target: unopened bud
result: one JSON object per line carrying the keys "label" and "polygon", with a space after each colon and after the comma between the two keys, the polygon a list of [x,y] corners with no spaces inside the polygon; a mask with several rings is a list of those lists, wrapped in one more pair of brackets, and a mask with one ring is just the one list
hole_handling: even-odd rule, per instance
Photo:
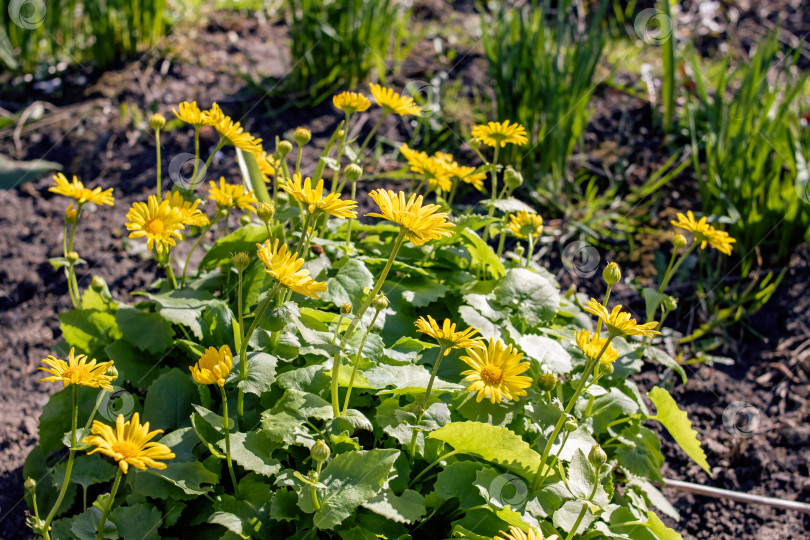
{"label": "unopened bud", "polygon": [[251,215],[247,213],[243,214],[240,218],[240,223],[242,226],[246,226],[250,224],[252,221]]}
{"label": "unopened bud", "polygon": [[352,182],[359,180],[362,175],[362,168],[356,164],[352,163],[345,167],[344,172],[346,179]]}
{"label": "unopened bud", "polygon": [[387,308],[389,304],[389,302],[386,296],[382,294],[380,294],[372,301],[372,305],[376,311],[381,311]]}
{"label": "unopened bud", "polygon": [[273,219],[275,212],[275,208],[273,202],[263,202],[258,205],[257,210],[257,215],[263,222],[268,223]]}
{"label": "unopened bud", "polygon": [[311,139],[311,131],[307,129],[302,127],[297,127],[294,133],[294,139],[298,146],[303,146],[307,144]]}
{"label": "unopened bud", "polygon": [[105,280],[101,276],[94,275],[91,282],[91,288],[96,292],[101,292],[106,289],[107,285]]}
{"label": "unopened bud", "polygon": [[157,131],[163,128],[166,124],[166,120],[164,116],[160,113],[156,113],[151,116],[149,121],[149,125],[153,130]]}
{"label": "unopened bud", "polygon": [[113,380],[117,379],[119,374],[117,368],[114,366],[116,365],[112,365],[105,371],[105,375],[112,377]]}
{"label": "unopened bud", "polygon": [[588,455],[588,460],[596,469],[600,469],[607,461],[608,457],[603,449],[597,444],[592,447]]}
{"label": "unopened bud", "polygon": [[605,281],[608,285],[613,286],[621,280],[621,272],[620,268],[617,263],[612,262],[607,265],[603,271],[602,276]]}
{"label": "unopened bud", "polygon": [[481,141],[478,139],[474,137],[473,137],[468,141],[468,145],[474,150],[478,150],[479,149],[481,145]]}
{"label": "unopened bud", "polygon": [[68,253],[66,258],[69,264],[73,265],[77,263],[78,262],[80,258],[79,254],[75,251],[72,251]]}
{"label": "unopened bud", "polygon": [[518,244],[515,248],[515,252],[519,257],[523,257],[522,256],[525,251],[525,248],[520,244]]}
{"label": "unopened bud", "polygon": [[65,220],[67,224],[71,225],[77,223],[78,219],[78,212],[76,208],[75,209],[71,203],[66,210],[65,215]]}
{"label": "unopened bud", "polygon": [[512,167],[510,166],[505,169],[504,175],[504,181],[507,187],[511,190],[513,190],[521,186],[523,182],[523,175]]}
{"label": "unopened bud", "polygon": [[244,252],[238,252],[233,256],[232,261],[233,266],[240,272],[244,271],[250,263],[250,259],[248,254]]}
{"label": "unopened bud", "polygon": [[599,368],[601,373],[608,375],[612,374],[614,372],[614,368],[613,363],[600,363]]}
{"label": "unopened bud", "polygon": [[549,373],[545,373],[540,375],[538,379],[538,386],[541,391],[549,392],[549,391],[553,390],[556,384],[556,376]]}
{"label": "unopened bud", "polygon": [[341,129],[337,131],[336,135],[337,139],[342,139],[344,138],[346,134],[345,130]]}
{"label": "unopened bud", "polygon": [[686,247],[687,243],[687,240],[684,235],[680,234],[676,234],[673,239],[673,244],[676,249],[680,249]]}
{"label": "unopened bud", "polygon": [[569,417],[567,421],[566,421],[564,425],[565,429],[569,432],[572,432],[576,430],[578,426],[577,422],[573,417]]}
{"label": "unopened bud", "polygon": [[330,457],[331,451],[324,441],[320,439],[314,443],[310,449],[310,454],[313,460],[320,462],[326,461]]}
{"label": "unopened bud", "polygon": [[663,304],[664,308],[668,311],[672,311],[676,309],[677,307],[677,299],[671,296],[669,296],[664,300]]}
{"label": "unopened bud", "polygon": [[284,140],[279,143],[277,147],[277,151],[282,158],[288,154],[292,149],[292,144],[288,141]]}
{"label": "unopened bud", "polygon": [[30,477],[25,480],[24,484],[24,488],[29,491],[34,490],[36,487],[36,482],[32,477],[31,479]]}

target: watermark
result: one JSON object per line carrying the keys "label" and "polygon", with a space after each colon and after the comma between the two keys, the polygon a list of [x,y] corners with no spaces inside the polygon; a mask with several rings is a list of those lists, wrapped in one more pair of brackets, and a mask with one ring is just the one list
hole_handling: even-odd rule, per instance
{"label": "watermark", "polygon": [[135,408],[135,399],[131,393],[122,388],[117,386],[113,386],[113,391],[105,393],[99,404],[98,411],[100,415],[110,422],[115,422],[119,415],[123,415],[125,420],[129,420],[133,413]]}
{"label": "watermark", "polygon": [[404,86],[403,94],[412,98],[420,111],[420,117],[429,117],[440,111],[440,92],[437,86],[427,82],[418,80],[411,80]]}
{"label": "watermark", "polygon": [[8,13],[13,23],[22,28],[27,29],[35,29],[41,26],[44,22],[46,14],[46,6],[44,0],[10,0],[8,7]]}
{"label": "watermark", "polygon": [[170,161],[168,169],[169,176],[173,183],[185,190],[190,191],[195,190],[204,181],[207,172],[207,168],[204,162],[193,154],[189,153],[180,153]]}
{"label": "watermark", "polygon": [[751,438],[758,430],[761,423],[761,413],[757,408],[750,404],[740,401],[735,401],[727,406],[723,411],[722,420],[724,427],[730,434],[743,438]]}
{"label": "watermark", "polygon": [[663,12],[653,8],[647,8],[640,12],[634,21],[634,29],[637,36],[646,43],[652,45],[659,45],[671,38],[673,31],[673,26],[672,19]]}
{"label": "watermark", "polygon": [[601,259],[599,252],[595,247],[587,242],[581,241],[575,241],[566,245],[563,250],[562,257],[562,263],[567,270],[579,277],[586,278],[592,277],[597,272]]}
{"label": "watermark", "polygon": [[521,509],[526,503],[529,491],[526,483],[521,478],[511,474],[506,473],[498,476],[490,483],[488,490],[489,498],[488,503],[498,508],[503,508],[508,506],[514,509]]}
{"label": "watermark", "polygon": [[794,184],[795,191],[800,199],[801,200],[806,203],[810,203],[810,169],[802,151],[798,150],[796,152],[797,169],[798,171]]}

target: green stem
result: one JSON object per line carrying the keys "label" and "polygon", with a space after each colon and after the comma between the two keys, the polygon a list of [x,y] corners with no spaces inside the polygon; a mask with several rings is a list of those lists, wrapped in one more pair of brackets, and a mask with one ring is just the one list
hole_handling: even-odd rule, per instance
{"label": "green stem", "polygon": [[71,231],[67,252],[73,251],[74,242],[78,221],[81,215],[82,203],[77,204],[77,212],[76,223],[73,224]]}
{"label": "green stem", "polygon": [[[317,492],[317,488],[315,485],[311,485],[311,494],[313,505],[316,511],[321,510],[321,506],[318,497]],[[315,482],[316,484],[320,475],[323,462],[319,461],[317,464]]]}
{"label": "green stem", "polygon": [[338,125],[337,130],[343,129],[343,136],[339,141],[336,157],[337,170],[333,172],[331,186],[331,193],[335,193],[339,184],[340,176],[342,170],[340,164],[348,136],[351,113],[345,111],[345,121]]}
{"label": "green stem", "polygon": [[230,432],[228,412],[227,397],[223,386],[218,385],[220,389],[223,405],[223,428],[225,432],[226,454],[226,459],[236,498],[240,498],[239,493],[238,485],[232,463],[230,444]]}
{"label": "green stem", "polygon": [[374,135],[382,124],[388,113],[383,112],[382,116],[374,126],[373,128],[362,144],[353,163],[358,162],[362,156],[363,152]]}
{"label": "green stem", "polygon": [[610,345],[614,336],[609,336],[606,342],[595,359],[587,363],[575,392],[569,401],[563,413],[558,420],[552,433],[546,444],[537,470],[532,485],[532,491],[536,491],[540,487],[540,483],[544,470],[545,464],[554,441],[559,433],[566,420],[567,416],[573,408],[589,377],[595,365]]}
{"label": "green stem", "polygon": [[417,428],[423,417],[438,370],[447,350],[447,346],[440,343],[440,347],[439,354],[432,370],[425,394],[417,410],[416,420],[409,446],[409,453],[411,464],[413,464],[415,457],[416,444],[418,439],[418,434],[419,432]]}
{"label": "green stem", "polygon": [[[495,209],[495,204],[497,200],[497,166],[500,148],[496,145],[494,152],[493,163],[495,166],[491,172],[491,195],[488,216],[490,218],[494,217]],[[483,240],[486,241],[489,235],[489,225],[487,225],[484,231]]]}
{"label": "green stem", "polygon": [[197,175],[199,164],[200,159],[199,144],[199,126],[195,126],[194,134],[195,156],[194,166],[191,178],[189,185],[186,190],[186,194],[190,194],[192,189],[197,187]]}
{"label": "green stem", "polygon": [[675,259],[675,252],[670,260],[670,264],[662,280],[661,286],[659,288],[659,292],[663,293],[670,281],[677,271],[680,266],[691,252],[693,251],[698,242],[694,241],[683,253],[677,262],[673,266],[673,262]]}
{"label": "green stem", "polygon": [[170,251],[167,251],[167,259],[165,265],[164,265],[166,270],[169,281],[173,290],[177,288],[177,283],[175,275],[172,267],[170,255]]}
{"label": "green stem", "polygon": [[157,187],[156,194],[159,201],[162,200],[162,182],[161,159],[160,132],[160,129],[155,129],[156,150],[157,172]]}
{"label": "green stem", "polygon": [[[349,219],[348,222],[346,238],[346,246],[347,251],[351,243],[351,235],[352,231],[353,219]],[[356,189],[357,181],[352,179],[351,184],[351,200],[355,200],[356,194]]]}
{"label": "green stem", "polygon": [[302,151],[303,147],[299,145],[297,151],[295,173],[296,174],[300,175],[300,167],[302,155]]}
{"label": "green stem", "polygon": [[528,236],[528,243],[527,256],[526,260],[525,267],[528,268],[533,257],[534,247],[535,249],[535,244],[534,235],[530,234]]}
{"label": "green stem", "polygon": [[[608,302],[612,289],[612,285],[608,283],[606,289],[605,297],[602,306],[607,307]],[[603,323],[600,318],[597,324],[597,329],[596,333],[598,336],[601,332],[601,328]]]}
{"label": "green stem", "polygon": [[[348,409],[351,392],[360,361],[362,352],[368,336],[378,317],[380,310],[376,310],[371,322],[366,329],[364,336],[362,340],[356,356],[353,367],[344,402],[343,411],[342,415],[345,415]],[[334,395],[338,395],[336,391]]]}
{"label": "green stem", "polygon": [[[576,533],[587,511],[589,504],[583,502],[583,506],[573,527],[566,538],[566,540],[572,540]],[[592,501],[596,493],[597,489],[599,485],[599,477],[601,469],[601,466],[596,467],[596,479],[590,495],[588,498],[588,502]]]}
{"label": "green stem", "polygon": [[[217,153],[225,145],[225,141],[221,136],[219,140],[212,153],[211,152],[204,165],[205,170],[208,170],[209,166],[210,166],[213,159]],[[191,179],[194,180],[194,178]]]}
{"label": "green stem", "polygon": [[424,469],[412,480],[408,483],[408,488],[412,487],[417,481],[421,479],[424,475],[435,467],[440,463],[450,457],[460,452],[459,450],[452,450],[447,453],[442,455]]}
{"label": "green stem", "polygon": [[57,512],[64,498],[69,484],[76,451],[76,436],[78,412],[78,385],[72,384],[72,418],[69,456],[64,479],[59,494],[55,503],[48,515],[43,525],[44,537],[49,538],[48,533],[49,527]]}
{"label": "green stem", "polygon": [[506,224],[504,220],[501,225],[501,229],[500,233],[499,242],[497,250],[497,255],[498,259],[501,259],[505,245],[506,231]]}
{"label": "green stem", "polygon": [[[238,345],[241,351],[242,342],[244,341],[244,326],[243,303],[243,270],[238,270],[238,292],[237,307],[238,311],[239,333],[240,340]],[[240,423],[243,415],[244,405],[244,391],[240,388],[238,389],[237,404],[237,415]],[[245,364],[240,364],[243,370],[245,370]]]}
{"label": "green stem", "polygon": [[181,287],[185,285],[187,271],[190,260],[192,255],[201,242],[205,236],[209,231],[215,222],[211,222],[201,231],[200,235],[195,242],[192,247],[185,260],[181,281]]}
{"label": "green stem", "polygon": [[448,193],[447,204],[448,206],[452,207],[452,203],[454,199],[457,189],[458,185],[460,184],[462,180],[458,177],[454,183],[453,182],[449,195]]}
{"label": "green stem", "polygon": [[111,508],[122,478],[122,469],[118,466],[114,482],[104,509],[100,519],[99,526],[97,533],[97,540],[104,540],[104,526]]}

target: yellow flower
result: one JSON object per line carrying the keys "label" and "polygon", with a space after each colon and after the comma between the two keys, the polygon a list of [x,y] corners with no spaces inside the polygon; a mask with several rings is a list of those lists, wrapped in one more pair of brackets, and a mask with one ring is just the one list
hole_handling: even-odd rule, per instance
{"label": "yellow flower", "polygon": [[444,355],[448,355],[453,348],[463,348],[482,347],[480,339],[471,337],[479,332],[477,328],[469,327],[465,331],[456,332],[456,325],[446,318],[440,328],[438,324],[429,314],[426,319],[421,316],[415,323],[418,332],[424,333],[432,337],[439,342],[440,345],[446,349]]}
{"label": "yellow flower", "polygon": [[531,527],[529,530],[528,535],[518,528],[510,525],[508,534],[502,530],[498,533],[504,535],[503,537],[499,536],[494,537],[493,540],[559,540],[559,535],[553,535],[545,539],[542,532],[539,527]]}
{"label": "yellow flower", "polygon": [[184,229],[183,219],[183,213],[177,208],[170,206],[169,201],[165,200],[159,203],[156,196],[150,195],[147,203],[135,202],[126,215],[127,221],[126,226],[127,230],[132,231],[128,237],[133,238],[147,237],[147,249],[152,250],[154,245],[158,253],[169,250],[171,246],[176,245],[175,239],[181,239],[182,235],[178,231]]}
{"label": "yellow flower", "polygon": [[198,128],[206,124],[204,114],[198,107],[196,101],[192,101],[191,103],[185,101],[179,104],[179,111],[174,109],[173,110],[174,114],[181,120]]}
{"label": "yellow flower", "polygon": [[300,268],[304,265],[304,259],[298,257],[297,253],[293,254],[288,251],[286,244],[280,246],[277,238],[271,246],[269,240],[262,244],[257,244],[258,256],[266,266],[266,272],[272,276],[281,284],[293,291],[306,296],[317,299],[319,293],[326,291],[327,286],[326,282],[317,282],[310,275],[309,270]]}
{"label": "yellow flower", "polygon": [[384,111],[387,115],[393,113],[402,116],[412,114],[410,115],[420,116],[420,109],[411,97],[402,96],[390,89],[371,83],[370,89],[375,101]]}
{"label": "yellow flower", "polygon": [[389,190],[378,189],[371,192],[370,195],[380,208],[380,213],[367,213],[366,216],[378,217],[398,224],[407,239],[417,246],[431,240],[452,236],[453,224],[448,222],[448,214],[436,211],[440,209],[439,205],[429,204],[422,207],[423,197],[414,194],[406,201],[404,192],[395,193]]}
{"label": "yellow flower", "polygon": [[261,140],[244,131],[239,122],[234,123],[230,117],[226,117],[213,126],[228,143],[248,153],[256,153],[262,151]]}
{"label": "yellow flower", "polygon": [[140,424],[139,414],[135,413],[129,421],[125,421],[124,415],[119,414],[116,421],[115,431],[109,426],[97,420],[93,422],[91,435],[84,438],[83,443],[87,445],[97,446],[88,455],[99,452],[116,460],[122,472],[126,475],[129,465],[144,471],[148,467],[161,470],[166,468],[166,464],[159,461],[172,459],[176,456],[167,445],[150,440],[164,430],[149,431],[149,423]]}
{"label": "yellow flower", "polygon": [[253,204],[259,202],[254,196],[253,190],[245,193],[243,184],[226,184],[224,177],[220,177],[219,186],[213,181],[209,182],[210,187],[209,192],[209,199],[213,200],[221,207],[225,209],[238,208],[256,213],[256,210]]}
{"label": "yellow flower", "polygon": [[357,213],[353,210],[358,204],[351,200],[342,201],[338,193],[330,193],[323,197],[324,185],[323,179],[319,180],[313,190],[310,177],[306,177],[302,183],[300,174],[296,173],[293,179],[286,178],[279,186],[306,207],[307,211],[316,216],[325,213],[338,218],[357,218]]}
{"label": "yellow flower", "polygon": [[193,201],[186,201],[179,192],[175,191],[169,193],[166,200],[169,202],[170,207],[175,208],[181,213],[183,224],[189,226],[205,226],[209,224],[209,218],[198,208],[200,201],[198,198]]}
{"label": "yellow flower", "polygon": [[264,151],[253,153],[256,159],[260,170],[264,176],[265,182],[269,181],[269,176],[275,176],[280,168],[281,166],[280,162],[271,155]]}
{"label": "yellow flower", "polygon": [[[597,358],[608,340],[608,338],[600,338],[597,333],[592,334],[586,330],[580,330],[575,333],[575,338],[577,345],[587,358],[594,360]],[[613,363],[619,357],[619,352],[610,344],[599,359],[600,363],[607,364]]]}
{"label": "yellow flower", "polygon": [[658,326],[658,322],[651,322],[638,325],[636,319],[630,318],[630,314],[621,311],[622,306],[617,304],[610,313],[601,303],[591,298],[584,309],[588,312],[596,316],[606,325],[611,336],[628,336],[637,335],[651,338],[655,335],[661,334],[654,329]]}
{"label": "yellow flower", "polygon": [[490,122],[485,125],[477,125],[472,128],[472,136],[491,147],[504,147],[509,143],[521,146],[527,143],[526,130],[522,125],[515,123],[510,124],[509,120],[502,122]]}
{"label": "yellow flower", "polygon": [[733,248],[732,244],[736,242],[735,238],[730,237],[727,232],[716,229],[707,223],[707,217],[703,217],[697,222],[692,211],[688,211],[686,216],[681,213],[677,214],[678,221],[671,221],[673,226],[684,229],[692,233],[694,237],[694,241],[700,243],[700,248],[705,249],[707,244],[726,255],[730,255]]}
{"label": "yellow flower", "polygon": [[49,368],[42,367],[38,369],[53,374],[38,381],[55,383],[61,381],[65,387],[74,384],[96,388],[102,388],[111,392],[113,388],[110,383],[116,378],[110,375],[106,375],[107,369],[114,365],[113,361],[99,363],[94,359],[87,361],[86,355],[74,355],[74,348],[71,348],[67,362],[50,355],[41,361],[51,367]]}
{"label": "yellow flower", "polygon": [[81,204],[89,202],[99,205],[114,206],[114,199],[112,195],[113,189],[109,188],[103,191],[100,186],[92,189],[85,188],[83,184],[75,175],[70,183],[62,173],[58,173],[53,176],[54,183],[49,189],[50,192],[56,193],[74,199],[77,203]]}
{"label": "yellow flower", "polygon": [[509,230],[516,236],[524,239],[529,237],[530,234],[535,239],[543,232],[543,221],[542,216],[522,210],[517,213],[510,215]]}
{"label": "yellow flower", "polygon": [[475,173],[476,168],[469,166],[460,166],[456,165],[452,170],[452,174],[465,183],[472,185],[477,190],[481,192],[485,190],[484,185],[484,181],[486,178],[486,173],[481,172],[479,173]]}
{"label": "yellow flower", "polygon": [[224,386],[226,378],[230,372],[233,362],[233,357],[230,349],[228,345],[222,345],[218,351],[216,347],[210,347],[202,354],[197,363],[189,368],[194,381],[204,385],[217,383],[220,386]]}
{"label": "yellow flower", "polygon": [[207,110],[202,113],[202,118],[205,124],[212,127],[217,125],[225,119],[226,117],[221,109],[217,103],[213,103],[211,108]]}
{"label": "yellow flower", "polygon": [[527,395],[525,389],[531,385],[532,381],[530,377],[519,375],[529,369],[530,363],[520,362],[524,354],[518,352],[510,345],[505,348],[502,341],[490,338],[488,347],[475,347],[466,349],[468,356],[462,356],[461,360],[468,364],[472,369],[460,373],[466,376],[464,380],[472,382],[466,390],[477,392],[476,401],[480,402],[485,397],[489,397],[492,403],[498,403],[504,398],[517,401],[519,397]]}
{"label": "yellow flower", "polygon": [[361,94],[354,92],[345,91],[332,97],[332,100],[335,107],[349,114],[357,112],[362,112],[366,110],[370,107],[370,102],[368,98]]}

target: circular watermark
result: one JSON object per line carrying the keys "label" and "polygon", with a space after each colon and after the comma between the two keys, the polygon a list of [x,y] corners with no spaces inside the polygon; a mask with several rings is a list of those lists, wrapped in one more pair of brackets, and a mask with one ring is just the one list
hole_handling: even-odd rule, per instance
{"label": "circular watermark", "polygon": [[663,12],[653,8],[647,8],[640,12],[634,21],[634,29],[637,36],[646,43],[652,45],[659,45],[672,37],[673,29],[672,19]]}
{"label": "circular watermark", "polygon": [[805,162],[805,166],[802,171],[797,174],[794,184],[795,191],[800,199],[805,203],[810,203],[810,172]]}
{"label": "circular watermark", "polygon": [[428,117],[440,111],[439,101],[440,97],[439,87],[424,81],[416,80],[411,80],[405,85],[403,94],[412,98],[419,109],[421,117]]}
{"label": "circular watermark", "polygon": [[99,405],[98,410],[99,414],[110,422],[115,422],[118,416],[123,415],[126,421],[130,418],[134,411],[135,407],[135,398],[129,391],[117,386],[113,386],[113,391],[105,393]]}
{"label": "circular watermark", "polygon": [[11,20],[18,26],[25,29],[35,29],[41,26],[44,22],[46,14],[46,6],[44,0],[10,0],[8,7],[8,12]]}
{"label": "circular watermark", "polygon": [[528,499],[528,486],[522,479],[514,475],[508,473],[497,476],[490,484],[488,491],[490,498],[489,503],[500,508],[509,506],[514,509],[523,507]]}
{"label": "circular watermark", "polygon": [[563,250],[562,257],[562,263],[567,270],[579,277],[588,278],[596,274],[601,260],[599,252],[595,247],[587,242],[581,241],[575,241],[566,245]]}
{"label": "circular watermark", "polygon": [[743,438],[751,438],[758,430],[761,423],[761,413],[757,408],[750,404],[741,401],[737,401],[730,404],[724,409],[722,417],[724,428],[731,434]]}
{"label": "circular watermark", "polygon": [[207,168],[204,162],[193,154],[189,153],[181,153],[176,156],[170,161],[168,169],[169,176],[173,183],[188,191],[195,190],[204,181],[207,172]]}

